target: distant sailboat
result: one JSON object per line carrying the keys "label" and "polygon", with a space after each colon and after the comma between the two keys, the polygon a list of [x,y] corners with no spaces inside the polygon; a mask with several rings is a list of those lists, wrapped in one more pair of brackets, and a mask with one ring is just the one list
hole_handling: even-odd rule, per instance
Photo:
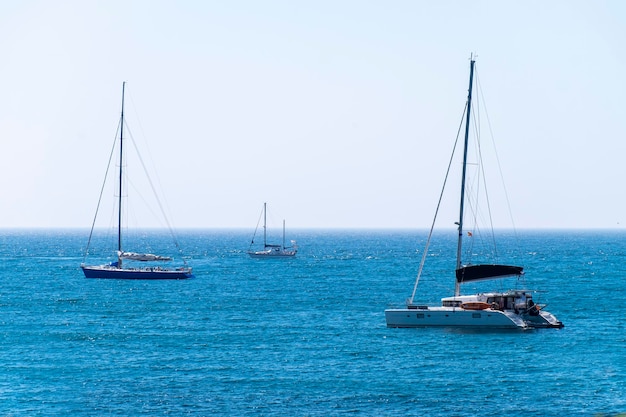
{"label": "distant sailboat", "polygon": [[[455,296],[443,298],[440,306],[430,306],[413,303],[417,287],[428,252],[428,247],[432,234],[432,227],[427,241],[412,294],[404,308],[393,308],[385,310],[387,327],[427,327],[438,326],[484,328],[515,328],[519,329],[532,328],[560,328],[564,325],[553,315],[534,303],[531,291],[521,289],[502,292],[493,292],[468,295],[461,295],[461,284],[507,277],[521,277],[524,269],[520,266],[493,264],[464,264],[462,260],[462,248],[464,233],[464,205],[466,186],[466,176],[468,148],[468,139],[470,128],[473,78],[475,61],[471,59],[469,86],[466,108],[465,136],[463,154],[459,220],[456,224],[458,228],[457,255],[455,274]],[[472,236],[470,231],[467,236]]]}
{"label": "distant sailboat", "polygon": [[264,221],[263,226],[263,249],[255,251],[252,248],[254,244],[254,239],[258,229],[258,224],[249,247],[248,254],[253,258],[285,258],[294,257],[297,252],[297,247],[294,240],[291,241],[292,245],[291,247],[285,247],[285,222],[283,219],[283,237],[282,244],[267,244],[267,203],[264,203],[263,210],[263,217]]}
{"label": "distant sailboat", "polygon": [[[193,277],[191,268],[186,265],[176,268],[169,268],[158,266],[161,262],[172,261],[172,257],[145,253],[128,252],[123,249],[122,205],[123,188],[124,146],[124,103],[125,83],[123,83],[119,141],[119,169],[118,200],[117,205],[118,209],[117,216],[117,260],[105,265],[88,266],[83,262],[81,267],[86,278],[129,279],[157,280],[166,279],[185,279]],[[88,254],[95,224],[94,218],[85,255],[85,260]],[[126,266],[126,261],[140,262],[144,266]]]}

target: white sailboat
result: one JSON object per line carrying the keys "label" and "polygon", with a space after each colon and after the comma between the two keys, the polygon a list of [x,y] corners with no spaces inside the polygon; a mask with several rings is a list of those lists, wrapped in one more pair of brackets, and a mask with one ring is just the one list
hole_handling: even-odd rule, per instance
{"label": "white sailboat", "polygon": [[[119,133],[119,182],[117,186],[117,248],[115,261],[104,265],[87,265],[83,262],[81,267],[86,278],[159,280],[166,279],[185,279],[193,277],[192,268],[187,266],[185,260],[183,266],[172,268],[161,266],[163,262],[172,261],[172,257],[145,253],[130,252],[124,250],[122,217],[124,188],[123,190],[124,144],[124,104],[125,82],[122,89],[122,100]],[[94,218],[85,254],[85,259],[87,258],[94,229],[96,218]],[[100,201],[103,198],[101,194],[96,215],[98,214]],[[140,262],[138,263],[133,266],[133,262]]]}
{"label": "white sailboat", "polygon": [[263,210],[263,249],[259,250],[253,250],[254,241],[258,228],[258,223],[250,244],[248,255],[253,258],[290,258],[295,256],[297,252],[297,246],[295,241],[291,241],[292,247],[285,247],[285,220],[283,220],[283,231],[282,244],[267,244],[267,203],[264,203]]}
{"label": "white sailboat", "polygon": [[523,267],[510,265],[494,264],[464,264],[462,260],[462,251],[464,232],[464,207],[466,184],[467,157],[475,60],[471,58],[469,86],[466,108],[465,135],[463,154],[460,207],[459,219],[457,223],[458,231],[455,289],[454,296],[442,298],[440,306],[431,306],[414,303],[414,298],[428,252],[428,248],[432,235],[435,222],[433,222],[423,255],[411,297],[407,300],[406,307],[385,309],[387,327],[420,327],[443,326],[452,327],[525,329],[530,328],[563,328],[563,323],[532,300],[533,291],[520,289],[501,292],[492,292],[467,295],[461,295],[461,285],[466,283],[510,277],[522,277]]}

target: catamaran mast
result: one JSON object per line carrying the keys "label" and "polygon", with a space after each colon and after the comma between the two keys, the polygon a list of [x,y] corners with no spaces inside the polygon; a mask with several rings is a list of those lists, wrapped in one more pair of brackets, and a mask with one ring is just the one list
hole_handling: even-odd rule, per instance
{"label": "catamaran mast", "polygon": [[[125,86],[125,82],[123,82],[122,103],[121,110],[120,133],[120,158],[119,175],[118,216],[118,253],[122,252],[122,236],[121,232],[122,228],[122,202],[123,180],[123,142],[124,120],[124,104]],[[121,267],[121,257],[118,257],[118,266]]]}
{"label": "catamaran mast", "polygon": [[[460,269],[462,265],[462,261],[461,257],[462,253],[463,226],[464,204],[466,170],[470,123],[471,103],[474,66],[475,61],[472,56],[471,59],[469,85],[467,104],[467,113],[465,130],[464,147],[462,171],[461,191],[460,198],[460,209],[458,225],[457,263],[456,270]],[[455,289],[455,296],[460,296],[460,284],[458,280],[456,280]]]}

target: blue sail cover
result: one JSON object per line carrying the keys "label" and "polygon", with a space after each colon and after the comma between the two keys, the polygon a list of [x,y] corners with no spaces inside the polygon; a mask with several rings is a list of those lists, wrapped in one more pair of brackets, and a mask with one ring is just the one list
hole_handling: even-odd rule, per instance
{"label": "blue sail cover", "polygon": [[482,264],[478,265],[470,265],[464,266],[456,270],[456,276],[457,282],[465,282],[499,278],[511,276],[519,276],[523,274],[523,267],[507,265],[487,264]]}

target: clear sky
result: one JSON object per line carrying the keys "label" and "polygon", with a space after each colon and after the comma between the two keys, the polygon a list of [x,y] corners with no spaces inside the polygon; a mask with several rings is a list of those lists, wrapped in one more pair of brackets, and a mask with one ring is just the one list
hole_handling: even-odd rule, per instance
{"label": "clear sky", "polygon": [[255,227],[264,200],[277,218],[286,218],[288,227],[351,227],[410,228],[429,227],[466,97],[470,53],[476,53],[480,79],[498,148],[513,214],[517,228],[622,228],[626,223],[626,1],[335,1],[201,1],[115,0],[89,1],[5,0],[0,3],[0,140],[2,144],[0,171],[0,227],[90,227],[118,120],[122,81],[128,81],[129,112],[136,111],[147,142],[176,228]]}

